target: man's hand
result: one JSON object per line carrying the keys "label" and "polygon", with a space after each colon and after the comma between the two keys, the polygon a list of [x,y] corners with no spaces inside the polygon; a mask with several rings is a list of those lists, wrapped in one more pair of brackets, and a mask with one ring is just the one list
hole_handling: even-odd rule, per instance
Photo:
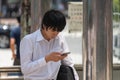
{"label": "man's hand", "polygon": [[61,53],[59,52],[53,52],[45,56],[46,63],[47,62],[52,61],[56,62],[65,58],[67,55],[61,56]]}
{"label": "man's hand", "polygon": [[12,53],[12,59],[15,59],[16,58],[16,54],[14,53]]}

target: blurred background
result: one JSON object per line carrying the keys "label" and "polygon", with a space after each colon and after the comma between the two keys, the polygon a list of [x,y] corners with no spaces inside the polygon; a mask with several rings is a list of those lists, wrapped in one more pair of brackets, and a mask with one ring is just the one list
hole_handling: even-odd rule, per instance
{"label": "blurred background", "polygon": [[[17,27],[18,23],[16,19],[16,17],[20,17],[21,19],[21,23],[20,23],[22,27],[21,34],[21,38],[27,34],[28,34],[34,31],[39,27],[40,23],[40,19],[41,19],[44,12],[50,9],[55,9],[59,10],[64,13],[64,14],[66,17],[67,23],[66,27],[63,32],[67,41],[69,45],[69,47],[72,53],[71,55],[74,60],[75,63],[78,64],[82,64],[82,28],[83,22],[82,18],[83,12],[82,0],[41,0],[43,1],[37,0],[17,0],[0,0],[0,61],[5,61],[2,63],[0,63],[0,66],[9,66],[13,64],[13,60],[11,60],[12,54],[11,50],[10,49],[10,30],[11,32],[12,28]],[[32,18],[32,22],[31,20]],[[79,59],[81,60],[78,60]]]}
{"label": "blurred background", "polygon": [[[30,33],[34,31],[39,27],[41,18],[45,11],[46,11],[49,9],[57,9],[64,13],[66,17],[67,23],[66,27],[63,32],[68,43],[70,49],[72,53],[71,55],[74,61],[74,63],[78,64],[82,64],[82,36],[83,18],[83,5],[82,0],[0,0],[0,61],[3,61],[6,63],[0,63],[0,65],[4,65],[2,66],[9,64],[9,61],[11,61],[11,53],[9,43],[10,45],[10,33],[11,29],[17,26],[18,24],[16,20],[16,17],[20,16],[21,18],[22,31],[21,34],[22,34],[21,38],[25,35]],[[113,0],[113,62],[116,63],[120,63],[120,0]],[[9,59],[7,64],[5,61],[8,61],[5,59]],[[7,58],[5,58],[1,56],[9,57]],[[11,63],[10,63],[11,65],[13,64]]]}
{"label": "blurred background", "polygon": [[[10,46],[10,33],[13,28],[18,26],[18,21],[17,23],[16,17],[20,17],[21,19],[21,29],[22,27],[21,34],[21,38],[25,36],[25,35],[35,31],[35,30],[39,28],[43,14],[48,10],[51,9],[55,9],[59,10],[64,13],[65,17],[66,15],[67,24],[63,32],[62,32],[64,35],[66,39],[71,52],[70,56],[72,57],[73,61],[76,65],[82,65],[82,55],[83,57],[82,50],[82,42],[83,16],[83,4],[82,0],[0,0],[0,62],[0,67],[13,66],[12,52],[11,53]],[[116,64],[120,64],[120,0],[113,0],[113,40],[113,63]],[[116,74],[115,72],[113,78],[117,78],[114,80],[119,80],[118,76],[119,78],[120,71],[116,70]],[[79,72],[79,75],[82,75],[82,72]],[[81,77],[82,79],[82,76]]]}

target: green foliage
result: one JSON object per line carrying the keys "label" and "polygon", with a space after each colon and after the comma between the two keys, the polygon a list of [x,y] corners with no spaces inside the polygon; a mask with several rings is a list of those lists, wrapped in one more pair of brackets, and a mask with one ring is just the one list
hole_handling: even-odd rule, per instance
{"label": "green foliage", "polygon": [[119,11],[120,13],[120,0],[113,0],[113,12],[118,12]]}
{"label": "green foliage", "polygon": [[[120,0],[113,0],[113,13],[120,13]],[[120,15],[116,14],[113,15],[113,20],[118,21],[120,20]]]}

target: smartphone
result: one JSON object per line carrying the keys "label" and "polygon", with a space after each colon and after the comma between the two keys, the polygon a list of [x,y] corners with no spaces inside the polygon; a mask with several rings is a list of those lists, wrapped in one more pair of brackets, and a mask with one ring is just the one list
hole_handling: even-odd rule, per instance
{"label": "smartphone", "polygon": [[62,55],[63,56],[67,54],[70,54],[70,52],[66,52],[60,55]]}

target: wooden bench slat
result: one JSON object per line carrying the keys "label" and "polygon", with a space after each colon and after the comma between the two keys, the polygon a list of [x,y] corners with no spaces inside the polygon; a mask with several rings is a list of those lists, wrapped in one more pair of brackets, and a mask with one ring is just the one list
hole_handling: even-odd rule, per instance
{"label": "wooden bench slat", "polygon": [[24,80],[23,76],[8,76],[6,77],[0,77],[0,80]]}

